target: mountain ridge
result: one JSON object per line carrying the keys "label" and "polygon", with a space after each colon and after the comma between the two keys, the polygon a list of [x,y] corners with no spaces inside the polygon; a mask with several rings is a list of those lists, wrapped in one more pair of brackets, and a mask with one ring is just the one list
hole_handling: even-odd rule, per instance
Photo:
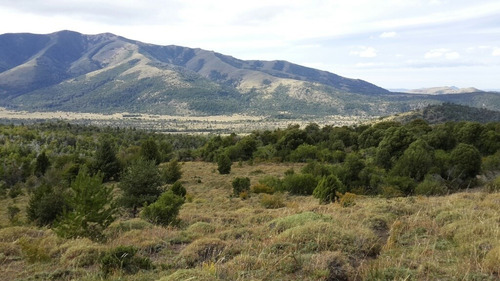
{"label": "mountain ridge", "polygon": [[[324,116],[337,114],[348,115],[384,115],[415,109],[423,106],[442,102],[442,98],[391,92],[368,82],[358,79],[346,78],[336,74],[302,66],[285,61],[242,60],[212,51],[171,45],[163,46],[140,42],[109,33],[86,35],[67,30],[48,34],[0,34],[0,106],[14,109],[51,111],[55,110],[97,112],[145,112],[167,114],[210,115],[239,113],[263,115],[283,114]],[[476,105],[485,100],[488,106],[500,107],[500,100],[494,95],[475,100]],[[464,98],[457,96],[458,102],[469,102],[470,97]]]}

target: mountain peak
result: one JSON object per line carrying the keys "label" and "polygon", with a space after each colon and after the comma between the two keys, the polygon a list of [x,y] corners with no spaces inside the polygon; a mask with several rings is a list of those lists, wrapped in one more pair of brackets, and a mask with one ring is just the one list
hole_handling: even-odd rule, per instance
{"label": "mountain peak", "polygon": [[[392,93],[371,83],[358,79],[345,78],[336,74],[299,65],[282,60],[267,61],[257,60],[242,60],[216,52],[173,45],[163,46],[134,41],[109,33],[86,35],[67,30],[50,34],[18,34],[0,35],[0,106],[25,110],[107,112],[146,112],[175,115],[210,115],[240,113],[273,116],[277,114],[290,116],[375,115],[384,115],[420,107],[424,103],[438,103],[438,99],[420,100]],[[496,104],[488,101],[488,105]]]}

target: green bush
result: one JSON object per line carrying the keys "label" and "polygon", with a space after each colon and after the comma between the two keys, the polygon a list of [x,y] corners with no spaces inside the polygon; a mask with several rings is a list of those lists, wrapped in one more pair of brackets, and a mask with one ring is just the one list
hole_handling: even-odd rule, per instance
{"label": "green bush", "polygon": [[127,274],[133,274],[137,272],[141,269],[149,270],[153,268],[151,261],[147,258],[135,256],[137,252],[137,249],[131,246],[119,246],[104,254],[100,261],[102,273],[107,276],[111,273],[118,271],[121,271]]}
{"label": "green bush", "polygon": [[59,216],[63,213],[63,209],[70,209],[66,202],[65,198],[63,196],[63,190],[44,184],[40,185],[42,186],[37,187],[31,195],[28,203],[27,212],[27,216],[28,220],[34,222],[38,226],[51,225],[56,219]]}
{"label": "green bush", "polygon": [[448,190],[443,180],[436,179],[433,175],[429,175],[425,177],[424,181],[423,181],[416,186],[415,190],[415,194],[420,195],[432,196],[433,195],[445,195],[448,191]]}
{"label": "green bush", "polygon": [[247,177],[236,177],[232,182],[233,191],[233,195],[236,196],[240,196],[241,193],[246,192],[248,193],[250,189],[250,179]]}
{"label": "green bush", "polygon": [[152,223],[166,226],[170,224],[175,224],[180,208],[184,202],[183,198],[175,194],[171,191],[167,191],[160,196],[157,201],[144,208],[141,214],[142,217]]}
{"label": "green bush", "polygon": [[181,167],[180,166],[177,160],[178,159],[173,159],[168,163],[164,169],[163,176],[166,183],[170,184],[174,183],[180,179],[182,175]]}
{"label": "green bush", "polygon": [[317,179],[313,175],[307,174],[290,174],[285,177],[283,181],[283,185],[284,189],[292,194],[299,195],[311,195],[313,192],[317,185]]}
{"label": "green bush", "polygon": [[179,196],[185,198],[187,192],[185,188],[181,183],[182,182],[177,181],[172,185],[171,189],[174,194]]}
{"label": "green bush", "polygon": [[265,185],[271,187],[274,192],[279,191],[284,191],[283,186],[282,180],[274,176],[268,175],[267,175],[259,179],[259,184]]}
{"label": "green bush", "polygon": [[217,160],[218,168],[218,170],[220,174],[229,174],[231,170],[232,163],[230,158],[225,154],[220,154]]}
{"label": "green bush", "polygon": [[345,189],[344,188],[342,182],[334,175],[330,175],[326,177],[323,177],[313,192],[313,196],[319,199],[320,203],[326,203],[335,202],[338,198],[337,192],[338,193]]}

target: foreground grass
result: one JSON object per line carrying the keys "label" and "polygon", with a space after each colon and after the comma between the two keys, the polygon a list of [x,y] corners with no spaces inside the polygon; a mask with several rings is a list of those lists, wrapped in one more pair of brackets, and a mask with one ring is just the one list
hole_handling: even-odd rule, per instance
{"label": "foreground grass", "polygon": [[[49,229],[40,229],[24,224],[23,213],[19,217],[18,226],[13,226],[6,217],[5,207],[14,201],[9,198],[3,199],[0,235],[0,280],[275,280],[498,280],[500,271],[500,193],[466,192],[440,197],[414,197],[389,199],[357,196],[344,207],[339,204],[320,205],[315,198],[284,195],[250,194],[249,199],[232,198],[231,180],[237,176],[249,176],[253,185],[262,177],[269,175],[281,176],[290,168],[301,169],[299,164],[279,164],[234,165],[230,175],[218,175],[215,164],[196,162],[183,163],[183,183],[188,191],[188,202],[180,209],[180,226],[166,228],[154,226],[140,219],[120,219],[107,229],[108,242],[100,244],[84,239],[60,239]],[[101,273],[99,258],[104,253],[121,245],[134,246],[139,250],[137,255],[151,259],[155,269],[141,270],[132,275],[117,271],[105,277]],[[16,198],[17,206],[26,205],[25,195]],[[278,201],[282,204],[262,204],[266,201]],[[263,206],[280,207],[275,209],[269,209]]]}

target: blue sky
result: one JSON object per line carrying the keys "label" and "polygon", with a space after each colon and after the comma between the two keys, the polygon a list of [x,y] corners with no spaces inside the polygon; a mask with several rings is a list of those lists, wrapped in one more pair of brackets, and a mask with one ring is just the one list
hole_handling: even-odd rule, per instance
{"label": "blue sky", "polygon": [[0,34],[18,32],[49,33],[65,29],[91,34],[110,32],[132,39],[166,46],[171,44],[212,50],[242,59],[284,60],[332,72],[346,77],[362,79],[386,88],[415,88],[441,86],[476,87],[482,89],[500,89],[500,0],[352,0],[348,1],[320,0],[305,1],[289,0],[244,1],[214,0],[110,0],[106,1],[88,0],[0,0]]}

